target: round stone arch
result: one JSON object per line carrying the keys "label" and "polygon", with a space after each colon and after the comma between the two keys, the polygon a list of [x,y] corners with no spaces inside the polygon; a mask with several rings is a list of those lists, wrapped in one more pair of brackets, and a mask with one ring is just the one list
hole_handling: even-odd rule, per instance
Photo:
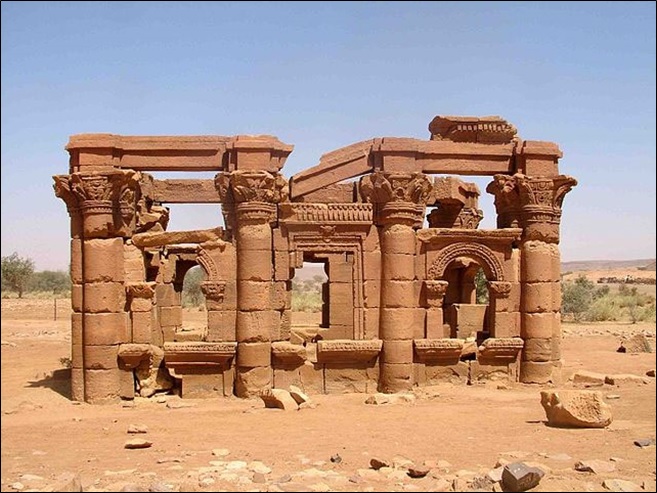
{"label": "round stone arch", "polygon": [[476,261],[483,269],[487,279],[490,281],[504,281],[504,270],[501,263],[490,248],[482,244],[474,243],[459,242],[448,246],[441,250],[439,254],[430,267],[428,273],[428,278],[435,280],[442,279],[448,266],[456,259],[462,257],[466,257]]}
{"label": "round stone arch", "polygon": [[201,266],[204,270],[206,274],[206,281],[219,281],[219,275],[217,267],[214,261],[208,251],[199,246],[196,259],[197,264]]}

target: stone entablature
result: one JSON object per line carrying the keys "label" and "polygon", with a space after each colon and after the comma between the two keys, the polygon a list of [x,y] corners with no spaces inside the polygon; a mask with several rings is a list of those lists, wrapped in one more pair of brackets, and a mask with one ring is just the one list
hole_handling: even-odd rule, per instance
{"label": "stone entablature", "polygon": [[[373,138],[324,154],[317,165],[286,179],[281,169],[294,147],[268,135],[149,137],[92,134],[72,135],[67,146],[70,155],[69,174],[55,176],[55,194],[64,200],[71,220],[72,334],[72,398],[96,403],[142,395],[169,390],[176,378],[184,396],[235,395],[246,398],[286,381],[322,392],[403,391],[446,375],[485,374],[476,363],[524,382],[544,383],[557,380],[560,365],[560,286],[559,229],[564,197],[577,181],[558,172],[561,151],[555,143],[522,140],[513,125],[499,117],[437,117],[430,124],[431,140],[391,137]],[[322,324],[303,342],[292,328],[292,279],[306,261],[323,264],[328,277],[322,288]],[[226,226],[206,230],[168,231],[169,203],[214,203]],[[205,300],[206,325],[191,330],[183,325],[182,292],[185,273],[199,265],[206,275],[200,287]],[[458,177],[470,175],[493,177],[486,191],[494,196],[499,230],[480,230],[479,187]],[[214,171],[214,179],[155,179],[149,171]],[[489,304],[476,306],[475,279],[483,269]]]}

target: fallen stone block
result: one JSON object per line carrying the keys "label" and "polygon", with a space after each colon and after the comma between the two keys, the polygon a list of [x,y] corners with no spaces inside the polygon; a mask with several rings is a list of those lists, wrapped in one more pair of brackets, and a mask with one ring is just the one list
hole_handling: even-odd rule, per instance
{"label": "fallen stone block", "polygon": [[577,385],[592,386],[603,386],[605,383],[605,375],[603,374],[593,372],[584,370],[579,370],[572,376],[573,384]]}
{"label": "fallen stone block", "polygon": [[640,486],[630,481],[619,479],[607,479],[603,481],[603,486],[608,490],[614,492],[639,492],[644,490]]}
{"label": "fallen stone block", "polygon": [[605,383],[616,386],[632,384],[646,384],[650,381],[645,377],[637,375],[629,374],[617,374],[615,375],[607,375],[605,378]]}
{"label": "fallen stone block", "polygon": [[611,462],[601,460],[591,459],[589,460],[584,460],[576,462],[574,469],[580,472],[590,472],[595,474],[599,474],[613,472],[615,469],[615,465]]}
{"label": "fallen stone block", "polygon": [[285,410],[298,410],[298,404],[288,391],[281,389],[271,389],[261,392],[260,397],[264,403],[266,408],[277,408]]}
{"label": "fallen stone block", "polygon": [[611,407],[604,402],[601,392],[581,390],[577,391],[541,391],[541,403],[544,408],[549,426],[562,427],[603,428],[609,425],[612,421]]}
{"label": "fallen stone block", "polygon": [[545,474],[541,469],[533,467],[529,467],[525,464],[521,462],[516,462],[504,466],[502,477],[502,485],[505,491],[518,492],[526,491],[537,486]]}

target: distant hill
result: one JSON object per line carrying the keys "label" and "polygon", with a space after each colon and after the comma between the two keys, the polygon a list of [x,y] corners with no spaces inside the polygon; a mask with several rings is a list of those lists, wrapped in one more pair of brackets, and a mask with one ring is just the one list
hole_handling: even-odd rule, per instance
{"label": "distant hill", "polygon": [[632,268],[634,269],[645,268],[641,270],[655,270],[655,259],[635,259],[633,260],[596,260],[580,261],[562,262],[561,266],[562,272],[584,271],[603,270],[612,270]]}
{"label": "distant hill", "polygon": [[[656,263],[654,259],[635,259],[633,260],[592,260],[563,262],[561,265],[562,272],[601,271],[617,271],[625,269],[638,270],[645,272],[654,272]],[[322,264],[305,263],[303,269],[296,269],[296,277],[297,281],[310,280],[317,275],[325,278],[324,268]],[[633,275],[640,275],[640,272],[632,272]],[[601,274],[602,276],[612,274]]]}

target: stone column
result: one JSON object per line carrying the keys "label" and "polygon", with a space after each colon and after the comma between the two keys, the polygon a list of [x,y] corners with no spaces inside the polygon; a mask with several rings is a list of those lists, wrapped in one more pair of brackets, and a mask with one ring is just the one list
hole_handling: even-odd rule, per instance
{"label": "stone column", "polygon": [[82,233],[82,216],[77,197],[70,188],[70,175],[59,175],[53,177],[54,182],[55,195],[65,201],[70,220],[70,233],[71,237],[70,250],[71,302],[72,303],[71,330],[72,337],[71,350],[71,398],[75,401],[84,401],[84,383],[83,370],[84,366],[83,357],[82,327],[83,323],[83,290]]}
{"label": "stone column", "polygon": [[271,333],[274,322],[272,303],[273,261],[272,254],[272,225],[277,219],[277,203],[287,198],[287,183],[281,175],[264,171],[237,170],[230,173],[219,173],[215,180],[222,202],[234,203],[235,216],[235,234],[237,254],[237,319],[236,330],[237,348],[235,394],[240,397],[256,396],[263,390],[271,387],[272,378],[271,357]]}
{"label": "stone column", "polygon": [[[134,231],[136,205],[139,193],[138,172],[112,170],[107,171],[73,173],[69,177],[67,185],[69,191],[73,193],[82,217],[81,234],[82,293],[81,314],[81,325],[78,316],[73,319],[73,351],[79,351],[78,335],[81,335],[82,369],[83,390],[79,389],[80,375],[74,377],[74,398],[84,397],[85,402],[95,403],[111,401],[124,394],[124,390],[132,385],[132,374],[118,370],[118,344],[130,341],[126,301],[123,238],[131,236]],[[65,180],[59,177],[56,181],[61,189]],[[78,263],[74,253],[72,260]],[[75,359],[79,362],[80,358],[76,353]]]}
{"label": "stone column", "polygon": [[421,227],[426,205],[431,193],[432,186],[430,180],[422,173],[411,173],[399,174],[378,171],[361,178],[360,191],[365,201],[375,204],[375,220],[379,229],[382,259],[381,292],[380,337],[384,341],[380,363],[379,387],[381,391],[390,393],[408,390],[412,387],[413,363],[413,341],[416,312],[419,307],[418,292],[415,271],[416,238],[415,230]]}
{"label": "stone column", "polygon": [[561,175],[548,178],[535,178],[517,174],[513,176],[497,175],[487,190],[495,195],[495,203],[498,213],[498,227],[520,226],[523,230],[521,245],[521,336],[524,340],[519,380],[526,383],[543,383],[559,381],[561,366],[561,329],[560,308],[561,304],[559,230],[562,203],[566,193],[578,183],[572,177]]}

